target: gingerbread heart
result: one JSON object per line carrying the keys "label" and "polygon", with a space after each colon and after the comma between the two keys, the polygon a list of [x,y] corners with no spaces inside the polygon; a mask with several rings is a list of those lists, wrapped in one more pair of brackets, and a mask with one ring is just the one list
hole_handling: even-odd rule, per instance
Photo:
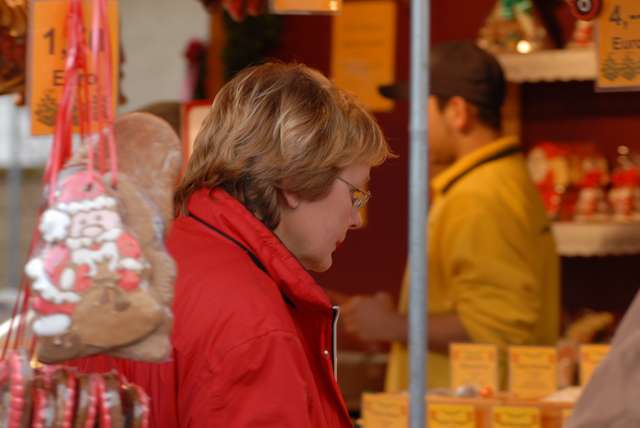
{"label": "gingerbread heart", "polygon": [[129,428],[148,428],[149,422],[149,397],[141,387],[131,384],[123,384],[120,389],[121,397],[125,420],[125,426]]}
{"label": "gingerbread heart", "polygon": [[23,351],[17,351],[9,354],[5,360],[0,363],[0,426],[10,428],[26,428],[29,424],[31,416],[31,410],[32,402],[31,389],[33,373],[26,355]]}
{"label": "gingerbread heart", "polygon": [[102,428],[125,428],[120,390],[121,381],[120,376],[116,373],[111,372],[102,375],[103,381],[99,386],[99,397],[98,399],[100,412],[99,413],[99,426]]}
{"label": "gingerbread heart", "polygon": [[34,402],[33,413],[31,423],[31,428],[54,428],[56,420],[56,398],[52,390],[47,386],[45,381],[40,378],[36,378],[33,385],[33,390]]}
{"label": "gingerbread heart", "polygon": [[78,385],[76,414],[75,412],[73,428],[94,428],[97,417],[98,409],[98,396],[99,382],[102,382],[102,377],[97,374],[80,374],[77,379]]}

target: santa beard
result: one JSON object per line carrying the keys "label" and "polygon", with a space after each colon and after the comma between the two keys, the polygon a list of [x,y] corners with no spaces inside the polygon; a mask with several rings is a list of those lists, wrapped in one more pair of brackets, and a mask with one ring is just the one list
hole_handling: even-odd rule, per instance
{"label": "santa beard", "polygon": [[82,236],[78,238],[69,238],[65,240],[66,244],[72,251],[80,249],[85,248],[89,249],[92,245],[105,242],[116,241],[118,237],[122,234],[122,229],[117,228],[115,229],[111,229],[104,232],[95,237]]}
{"label": "santa beard", "polygon": [[120,262],[120,257],[116,241],[122,233],[122,229],[111,229],[95,237],[67,238],[66,243],[71,251],[71,259],[74,264],[79,265],[85,265],[89,266],[89,276],[95,276],[97,269],[96,264],[102,262],[108,262],[108,267],[110,271],[115,272]]}

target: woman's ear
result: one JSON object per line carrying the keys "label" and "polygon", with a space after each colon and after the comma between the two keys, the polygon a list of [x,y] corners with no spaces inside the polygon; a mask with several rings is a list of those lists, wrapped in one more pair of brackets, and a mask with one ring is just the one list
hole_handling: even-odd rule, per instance
{"label": "woman's ear", "polygon": [[299,196],[294,193],[284,190],[282,190],[282,198],[286,204],[288,208],[293,209],[297,208],[300,204],[301,200],[300,200]]}

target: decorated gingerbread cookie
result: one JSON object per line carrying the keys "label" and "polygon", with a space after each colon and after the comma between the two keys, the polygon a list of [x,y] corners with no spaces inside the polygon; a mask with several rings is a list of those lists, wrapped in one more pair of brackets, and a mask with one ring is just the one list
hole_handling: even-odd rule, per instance
{"label": "decorated gingerbread cookie", "polygon": [[102,377],[98,374],[80,374],[77,378],[77,401],[75,414],[73,428],[94,428],[96,423],[98,411],[99,384],[103,382]]}
{"label": "decorated gingerbread cookie", "polygon": [[124,383],[121,387],[121,396],[125,420],[125,426],[129,428],[148,428],[149,422],[149,398],[142,388],[136,385]]}
{"label": "decorated gingerbread cookie", "polygon": [[[118,210],[118,201],[107,193],[103,181],[84,170],[63,178],[56,191],[55,202],[41,216],[39,227],[44,245],[24,269],[33,282],[32,287],[35,294],[32,305],[36,315],[32,331],[45,342],[38,352],[41,360],[49,362],[59,361],[58,357],[71,358],[131,343],[155,330],[161,321],[162,308],[148,293],[149,263],[144,259],[142,249],[136,236],[125,228]],[[51,347],[61,349],[49,353]]]}

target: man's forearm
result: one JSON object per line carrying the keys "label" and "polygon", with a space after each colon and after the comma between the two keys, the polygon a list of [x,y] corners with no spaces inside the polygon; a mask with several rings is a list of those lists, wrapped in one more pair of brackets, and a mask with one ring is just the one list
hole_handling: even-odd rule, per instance
{"label": "man's forearm", "polygon": [[[464,327],[457,314],[453,313],[447,314],[436,314],[428,315],[428,349],[433,352],[443,353],[444,354],[448,353],[449,344],[456,342],[468,342],[470,339]],[[393,321],[392,329],[396,341],[407,343],[408,339],[408,317],[404,315],[399,315],[397,319]]]}

